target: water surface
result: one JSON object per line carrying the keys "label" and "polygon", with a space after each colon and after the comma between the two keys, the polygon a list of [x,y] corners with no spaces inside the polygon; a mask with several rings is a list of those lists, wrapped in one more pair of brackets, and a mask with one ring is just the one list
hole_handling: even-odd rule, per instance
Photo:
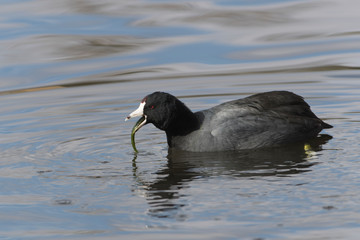
{"label": "water surface", "polygon": [[[0,182],[0,236],[4,239],[277,239],[357,239],[360,233],[359,113],[360,91],[360,51],[359,4],[356,0],[336,1],[246,1],[91,1],[16,0],[0,2]],[[136,135],[138,154],[134,154],[130,141],[130,131],[135,121],[124,122],[124,118],[135,108],[144,96],[156,90],[167,91],[177,96],[195,111],[263,91],[288,90],[303,96],[317,115],[334,126],[309,142],[309,146],[296,145],[264,150],[202,154],[168,151],[164,133],[151,126],[144,127]]]}

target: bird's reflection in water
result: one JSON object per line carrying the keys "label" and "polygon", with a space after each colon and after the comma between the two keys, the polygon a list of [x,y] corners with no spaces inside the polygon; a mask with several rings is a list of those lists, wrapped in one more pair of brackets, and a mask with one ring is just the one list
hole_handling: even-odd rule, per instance
{"label": "bird's reflection in water", "polygon": [[162,218],[175,218],[179,220],[187,216],[179,214],[180,209],[187,205],[186,200],[186,196],[182,190],[190,186],[189,182],[195,179],[217,176],[231,176],[239,178],[243,177],[250,178],[260,178],[269,176],[284,177],[289,177],[295,174],[311,171],[310,167],[316,164],[316,155],[322,150],[322,146],[333,137],[323,134],[305,144],[303,143],[268,149],[261,149],[241,151],[202,153],[198,153],[169,150],[167,164],[160,170],[156,172],[157,178],[151,182],[147,182],[143,179],[136,163],[136,156],[133,161],[133,174],[138,187],[142,189],[150,206],[148,212],[152,216]]}

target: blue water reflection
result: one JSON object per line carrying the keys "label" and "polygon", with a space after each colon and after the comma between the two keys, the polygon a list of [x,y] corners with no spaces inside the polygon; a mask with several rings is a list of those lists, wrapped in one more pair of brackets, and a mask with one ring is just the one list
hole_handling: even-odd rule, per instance
{"label": "blue water reflection", "polygon": [[[9,239],[216,239],[312,239],[315,235],[320,238],[355,239],[360,234],[359,181],[359,95],[359,4],[357,0],[335,1],[242,0],[196,1],[92,1],[7,0],[0,3],[0,183],[0,238]],[[177,96],[194,111],[208,108],[220,103],[260,92],[275,90],[289,90],[303,96],[316,114],[334,126],[320,135],[321,142],[269,150],[212,154],[176,153],[168,152],[164,133],[150,126],[139,130],[136,138],[139,154],[132,153],[130,133],[133,122],[123,120],[145,95],[158,90],[167,91]]]}

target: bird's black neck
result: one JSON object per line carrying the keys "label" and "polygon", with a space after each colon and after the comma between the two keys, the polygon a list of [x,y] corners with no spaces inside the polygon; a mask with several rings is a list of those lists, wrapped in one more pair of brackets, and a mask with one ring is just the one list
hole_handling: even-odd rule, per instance
{"label": "bird's black neck", "polygon": [[203,120],[203,115],[199,113],[194,113],[184,105],[183,105],[180,110],[177,111],[171,123],[166,130],[167,140],[169,146],[172,147],[172,138],[175,137],[180,136],[184,136],[194,131],[199,129],[201,124]]}
{"label": "bird's black neck", "polygon": [[186,108],[182,109],[182,111],[178,111],[174,117],[171,123],[166,130],[166,134],[169,136],[181,136],[186,135],[200,128],[200,122],[197,116],[186,107]]}

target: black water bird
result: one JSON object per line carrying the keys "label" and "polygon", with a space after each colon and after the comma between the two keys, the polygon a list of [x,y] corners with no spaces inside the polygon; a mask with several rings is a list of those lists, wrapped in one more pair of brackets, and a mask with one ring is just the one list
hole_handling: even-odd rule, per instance
{"label": "black water bird", "polygon": [[250,149],[275,146],[304,141],[316,137],[321,130],[325,128],[332,128],[332,126],[319,119],[311,110],[309,105],[304,101],[303,97],[287,91],[273,91],[253,95],[245,98],[226,102],[206,110],[199,111],[194,113],[182,102],[171,94],[160,92],[155,92],[145,97],[141,102],[139,107],[126,118],[127,120],[133,117],[141,116],[141,118],[134,127],[133,132],[134,133],[146,124],[151,123],[160,129],[166,132],[167,141],[170,148],[179,149],[186,151],[199,152],[207,152]]}

